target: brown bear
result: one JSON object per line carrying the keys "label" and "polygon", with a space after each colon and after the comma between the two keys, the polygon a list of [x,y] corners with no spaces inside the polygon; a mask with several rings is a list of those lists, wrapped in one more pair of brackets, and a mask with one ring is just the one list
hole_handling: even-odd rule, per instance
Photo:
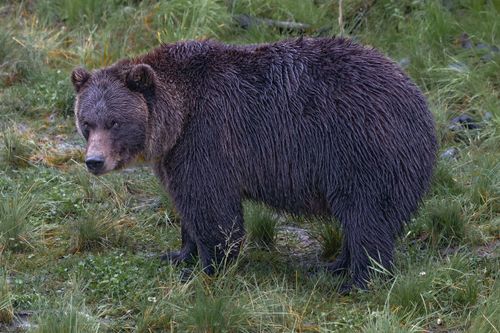
{"label": "brown bear", "polygon": [[120,61],[113,65],[90,73],[80,68],[73,71],[71,78],[77,93],[75,112],[77,128],[87,141],[85,164],[91,172],[98,175],[120,168],[141,154],[151,162],[158,177],[172,198],[181,217],[182,249],[162,256],[177,264],[198,254],[205,271],[210,274],[225,256],[234,256],[244,236],[242,200],[247,199],[263,202],[279,210],[295,214],[332,216],[340,221],[343,234],[342,253],[328,268],[333,272],[347,272],[351,278],[342,290],[348,291],[353,285],[364,289],[369,279],[372,259],[388,269],[392,266],[395,239],[416,209],[430,182],[437,147],[433,117],[421,92],[396,64],[375,50],[342,38],[301,38],[260,45],[232,46],[213,41],[189,41],[163,45],[142,56]]}

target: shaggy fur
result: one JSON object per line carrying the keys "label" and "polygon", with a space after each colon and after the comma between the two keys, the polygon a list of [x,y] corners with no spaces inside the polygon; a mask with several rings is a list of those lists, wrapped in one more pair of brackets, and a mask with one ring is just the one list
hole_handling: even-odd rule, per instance
{"label": "shaggy fur", "polygon": [[75,111],[79,129],[84,121],[97,128],[117,117],[133,128],[110,137],[109,145],[131,147],[108,149],[117,152],[118,167],[142,152],[154,165],[154,170],[173,199],[182,219],[182,249],[164,257],[178,263],[198,254],[207,272],[213,272],[213,263],[220,262],[225,255],[235,255],[244,234],[241,200],[248,199],[264,202],[277,209],[296,214],[333,216],[341,222],[344,236],[342,253],[329,267],[332,272],[350,271],[351,281],[345,288],[355,285],[364,288],[369,278],[370,258],[391,269],[395,240],[428,188],[437,149],[433,119],[422,93],[396,65],[378,52],[344,39],[297,39],[262,45],[230,46],[211,41],[193,41],[164,45],[141,57],[121,61],[110,67],[91,73],[78,68],[72,76],[78,95]]}

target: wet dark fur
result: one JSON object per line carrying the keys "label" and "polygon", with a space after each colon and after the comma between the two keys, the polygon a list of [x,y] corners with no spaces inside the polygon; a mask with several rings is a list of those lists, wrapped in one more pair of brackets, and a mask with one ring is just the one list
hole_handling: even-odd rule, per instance
{"label": "wet dark fur", "polygon": [[[122,61],[111,67],[94,73],[93,77],[108,76],[128,87],[131,94],[139,94],[144,98],[148,111],[145,142],[137,142],[142,135],[120,136],[115,139],[133,147],[143,147],[147,159],[154,161],[154,169],[173,199],[182,219],[182,250],[165,256],[172,261],[182,261],[198,253],[207,272],[212,272],[212,262],[221,261],[230,244],[235,254],[244,235],[241,203],[244,198],[264,202],[278,209],[297,214],[333,215],[341,222],[344,238],[342,253],[330,267],[334,272],[349,271],[354,285],[364,288],[369,277],[370,257],[391,269],[395,239],[411,216],[428,187],[435,159],[436,143],[433,118],[421,92],[395,64],[376,51],[342,39],[300,39],[253,46],[230,46],[210,41],[186,42],[163,46],[135,59]],[[139,75],[139,80],[130,80],[130,71],[138,64],[148,64],[155,73]],[[130,123],[143,123],[131,111]],[[81,92],[92,85],[91,80],[82,84]],[[121,110],[102,111],[118,115]]]}

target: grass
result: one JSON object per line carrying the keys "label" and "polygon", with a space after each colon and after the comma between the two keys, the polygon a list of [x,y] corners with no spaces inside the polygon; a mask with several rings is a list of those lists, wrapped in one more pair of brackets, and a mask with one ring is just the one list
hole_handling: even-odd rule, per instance
{"label": "grass", "polygon": [[127,220],[112,218],[106,210],[102,211],[88,211],[79,216],[79,219],[70,225],[68,232],[71,235],[72,241],[71,251],[78,252],[100,249],[104,247],[117,246],[125,244],[126,240],[124,229],[124,225],[126,226]]}
{"label": "grass", "polygon": [[3,146],[0,152],[0,165],[11,168],[21,168],[29,166],[29,161],[33,149],[32,145],[33,146],[19,130],[13,127],[11,127],[6,129],[2,132]]}
{"label": "grass", "polygon": [[[18,313],[33,311],[31,332],[144,332],[167,331],[192,332],[415,332],[419,331],[494,332],[500,331],[498,236],[500,232],[500,54],[495,47],[500,47],[499,0],[419,1],[407,0],[343,1],[344,34],[375,47],[400,63],[425,93],[435,117],[441,153],[453,148],[454,153],[438,160],[431,190],[398,244],[394,274],[376,277],[369,291],[340,296],[335,291],[342,281],[323,272],[311,276],[309,268],[318,260],[334,259],[341,246],[341,233],[335,224],[284,215],[254,203],[244,203],[248,242],[237,262],[213,278],[206,277],[197,266],[190,281],[182,283],[183,268],[160,265],[157,255],[180,246],[179,216],[149,169],[138,167],[96,178],[87,173],[82,160],[83,141],[76,133],[72,115],[73,93],[68,74],[76,65],[94,69],[144,52],[163,42],[190,39],[214,38],[236,44],[266,42],[300,35],[323,36],[338,34],[338,0],[285,0],[95,1],[43,0],[19,2],[0,0],[0,162],[0,330],[8,329]],[[309,28],[298,32],[257,24],[245,29],[234,23],[234,14],[309,24]],[[478,129],[450,128],[451,120],[466,113],[477,122]],[[285,230],[298,234],[284,243]],[[304,243],[304,235],[314,235],[317,241]]]}
{"label": "grass", "polygon": [[245,226],[249,241],[260,247],[267,248],[273,248],[277,234],[277,224],[278,222],[276,216],[266,207],[262,205],[252,204],[249,203],[245,206],[244,213]]}
{"label": "grass", "polygon": [[6,276],[3,272],[1,272],[0,281],[0,325],[5,324],[11,324],[14,318],[14,313],[12,303],[12,297]]}
{"label": "grass", "polygon": [[321,220],[316,222],[316,233],[318,234],[321,247],[321,255],[323,259],[328,260],[332,260],[340,253],[342,245],[342,233],[339,224],[335,221],[328,220],[324,221]]}
{"label": "grass", "polygon": [[0,254],[6,250],[20,250],[25,248],[29,245],[31,245],[29,239],[33,227],[30,223],[29,218],[33,210],[35,201],[29,192],[21,193],[16,190],[12,193],[7,194],[5,193],[0,194],[1,201],[0,204]]}

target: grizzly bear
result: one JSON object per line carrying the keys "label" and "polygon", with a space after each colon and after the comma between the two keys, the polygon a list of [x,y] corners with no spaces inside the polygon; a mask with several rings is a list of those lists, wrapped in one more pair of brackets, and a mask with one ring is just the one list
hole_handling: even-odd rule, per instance
{"label": "grizzly bear", "polygon": [[97,175],[123,167],[140,155],[150,162],[162,184],[173,200],[181,218],[182,248],[178,251],[165,254],[162,258],[178,264],[199,254],[204,271],[210,274],[222,259],[235,256],[244,237],[242,199],[255,200],[288,213],[335,217],[340,222],[343,234],[342,252],[327,268],[333,273],[347,273],[348,281],[342,288],[346,292],[353,286],[366,289],[373,261],[388,269],[392,266],[395,239],[415,211],[430,182],[437,147],[433,117],[421,92],[396,64],[375,50],[342,38],[299,38],[269,44],[234,46],[212,41],[188,41],[163,45],[144,55],[131,59],[122,60],[111,66],[91,72],[78,68],[73,71],[71,78],[76,91],[75,112],[77,129],[87,141],[85,162],[89,171]]}

